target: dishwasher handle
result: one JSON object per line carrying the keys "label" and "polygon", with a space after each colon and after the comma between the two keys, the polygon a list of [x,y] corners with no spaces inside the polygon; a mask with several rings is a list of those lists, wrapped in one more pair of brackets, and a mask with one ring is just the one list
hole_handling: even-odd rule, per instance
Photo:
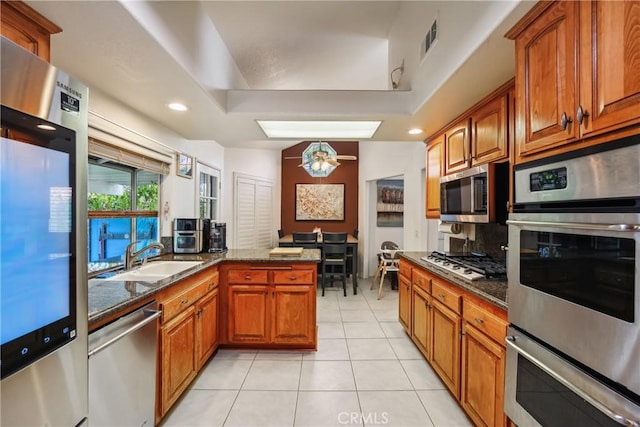
{"label": "dishwasher handle", "polygon": [[150,323],[160,317],[163,311],[157,310],[144,310],[144,314],[149,316],[143,320],[137,323],[121,333],[117,335],[111,339],[88,352],[88,357],[90,358],[113,344],[128,335]]}

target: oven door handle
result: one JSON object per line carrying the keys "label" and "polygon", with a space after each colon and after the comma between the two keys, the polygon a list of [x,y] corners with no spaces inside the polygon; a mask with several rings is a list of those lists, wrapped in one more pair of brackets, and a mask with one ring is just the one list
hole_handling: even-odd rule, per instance
{"label": "oven door handle", "polygon": [[640,225],[634,224],[600,224],[578,223],[556,222],[533,221],[519,220],[508,220],[505,222],[509,225],[522,226],[549,227],[588,230],[605,231],[637,232],[640,228]]}
{"label": "oven door handle", "polygon": [[505,339],[507,346],[511,348],[534,364],[543,371],[555,379],[586,401],[595,407],[614,421],[622,425],[630,427],[640,427],[640,420],[635,420],[617,413],[599,401],[590,396],[571,382],[566,379],[528,351],[524,349],[516,343],[517,338],[514,336],[507,336]]}

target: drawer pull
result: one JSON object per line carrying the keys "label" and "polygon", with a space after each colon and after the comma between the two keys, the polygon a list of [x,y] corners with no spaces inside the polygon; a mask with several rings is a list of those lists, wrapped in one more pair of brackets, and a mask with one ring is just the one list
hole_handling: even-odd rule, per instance
{"label": "drawer pull", "polygon": [[290,280],[294,281],[297,280],[297,276],[293,275],[294,276],[290,276]]}
{"label": "drawer pull", "polygon": [[187,304],[189,303],[189,299],[183,299],[182,301],[181,299],[181,304]]}
{"label": "drawer pull", "polygon": [[244,276],[245,281],[246,280],[250,280],[251,279],[251,275],[248,274]]}
{"label": "drawer pull", "polygon": [[482,324],[484,321],[483,319],[479,318],[474,318],[474,319],[478,324]]}
{"label": "drawer pull", "polygon": [[445,294],[441,293],[440,294],[439,292],[438,297],[444,300],[446,298]]}

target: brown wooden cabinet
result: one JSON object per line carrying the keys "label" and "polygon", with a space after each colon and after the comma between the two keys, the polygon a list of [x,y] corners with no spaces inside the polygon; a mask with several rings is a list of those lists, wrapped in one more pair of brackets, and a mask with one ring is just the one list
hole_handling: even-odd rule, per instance
{"label": "brown wooden cabinet", "polygon": [[2,1],[0,4],[1,35],[34,54],[50,63],[50,35],[58,33],[62,31],[62,29],[21,1]]}
{"label": "brown wooden cabinet", "polygon": [[494,309],[493,313],[466,299],[463,302],[462,374],[461,391],[461,403],[465,411],[473,420],[476,425],[489,427],[493,426],[501,427],[506,425],[506,417],[504,413],[504,383],[506,350],[503,344],[508,323],[506,319],[506,312]]}
{"label": "brown wooden cabinet", "polygon": [[316,313],[315,309],[316,287],[316,269],[308,266],[295,269],[270,268],[254,269],[233,266],[226,272],[228,297],[227,308],[227,343],[235,345],[251,344],[256,345],[316,348]]}
{"label": "brown wooden cabinet", "polygon": [[415,344],[427,360],[431,360],[432,344],[432,331],[433,327],[432,316],[432,302],[431,295],[427,292],[414,284],[413,288],[412,309],[412,323],[413,327],[411,336]]}
{"label": "brown wooden cabinet", "polygon": [[611,139],[611,136],[589,141],[583,139],[640,123],[640,67],[637,59],[640,55],[640,45],[635,35],[640,29],[638,15],[639,1],[614,2],[600,1],[558,1],[539,3],[506,35],[516,41],[516,162],[519,163]]}
{"label": "brown wooden cabinet", "polygon": [[444,144],[445,136],[441,135],[427,143],[426,150],[426,212],[425,214],[427,218],[440,218],[440,179],[443,175],[444,169]]}
{"label": "brown wooden cabinet", "polygon": [[311,320],[311,317],[314,312],[313,308],[315,301],[315,295],[310,288],[313,285],[276,285],[274,289],[273,298],[274,302],[273,325],[273,342],[277,344],[291,344],[295,343],[306,344],[314,341],[315,329],[315,314]]}
{"label": "brown wooden cabinet", "polygon": [[217,348],[218,342],[218,275],[217,266],[195,274],[161,292],[158,298],[162,312],[159,346],[158,386],[156,412],[156,423],[162,418],[187,388],[198,372]]}
{"label": "brown wooden cabinet", "polygon": [[433,334],[431,362],[433,368],[438,374],[447,387],[456,398],[460,399],[460,343],[461,321],[460,315],[449,308],[434,296],[431,306],[432,310]]}
{"label": "brown wooden cabinet", "polygon": [[591,136],[640,122],[640,39],[638,35],[640,31],[640,1],[630,1],[618,2],[592,1],[579,2],[580,15],[580,29],[578,46],[580,50],[580,95],[579,104],[576,108],[576,119],[579,123],[578,108],[582,109],[584,117],[580,128],[582,136]]}
{"label": "brown wooden cabinet", "polygon": [[196,312],[196,354],[197,370],[201,369],[214,352],[218,345],[218,297],[219,293],[218,289],[214,289],[201,298],[195,306]]}
{"label": "brown wooden cabinet", "polygon": [[501,94],[484,105],[471,116],[471,124],[472,128],[471,135],[471,166],[487,163],[507,158],[508,153],[507,144],[507,94]]}
{"label": "brown wooden cabinet", "polygon": [[470,155],[471,132],[470,131],[470,119],[466,117],[451,127],[445,134],[445,175],[466,169],[470,166],[471,162]]}
{"label": "brown wooden cabinet", "polygon": [[162,417],[175,402],[197,374],[195,346],[196,331],[195,308],[191,306],[179,315],[161,327],[161,379],[159,383],[161,387],[161,415]]}
{"label": "brown wooden cabinet", "polygon": [[399,299],[399,321],[405,329],[408,334],[411,335],[411,313],[412,309],[411,304],[412,295],[411,288],[411,279],[399,273],[398,277],[399,281],[398,285]]}
{"label": "brown wooden cabinet", "polygon": [[[476,425],[502,427],[508,422],[503,410],[504,400],[505,347],[504,340],[508,323],[506,311],[471,294],[437,275],[403,258],[400,262],[400,283],[405,282],[405,292],[411,293],[411,300],[408,306],[403,301],[402,289],[400,288],[400,310],[410,322],[401,321],[409,333],[413,342],[466,412]],[[408,283],[406,277],[412,277],[412,281]]]}

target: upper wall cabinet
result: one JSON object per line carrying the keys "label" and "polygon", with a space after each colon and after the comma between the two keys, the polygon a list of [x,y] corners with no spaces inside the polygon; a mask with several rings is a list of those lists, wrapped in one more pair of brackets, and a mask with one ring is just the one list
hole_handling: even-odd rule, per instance
{"label": "upper wall cabinet", "polygon": [[471,166],[474,166],[506,158],[508,153],[507,146],[507,95],[504,94],[491,100],[475,112],[471,118],[471,125],[472,129],[471,136]]}
{"label": "upper wall cabinet", "polygon": [[53,23],[24,3],[17,1],[2,1],[0,5],[1,35],[50,63],[50,35],[58,33],[63,30]]}
{"label": "upper wall cabinet", "polygon": [[443,171],[444,147],[444,135],[432,140],[427,144],[426,151],[426,218],[440,218],[440,180]]}
{"label": "upper wall cabinet", "polygon": [[471,139],[470,134],[470,118],[464,118],[452,126],[445,134],[445,175],[466,169],[470,166],[470,143]]}
{"label": "upper wall cabinet", "polygon": [[586,137],[594,136],[640,122],[640,38],[636,37],[640,29],[640,1],[611,2],[605,1],[558,1],[538,3],[506,36],[515,40],[516,52],[516,163],[540,157],[539,153],[554,149],[553,154],[575,148],[567,145]]}

